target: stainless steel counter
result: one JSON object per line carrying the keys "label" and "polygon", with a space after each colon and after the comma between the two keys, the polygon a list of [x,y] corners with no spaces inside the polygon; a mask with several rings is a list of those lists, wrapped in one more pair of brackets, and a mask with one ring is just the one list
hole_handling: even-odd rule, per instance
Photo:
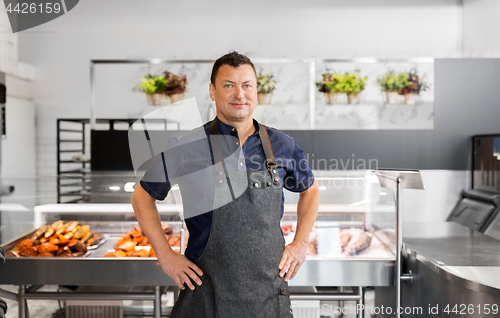
{"label": "stainless steel counter", "polygon": [[[451,222],[442,222],[438,223],[410,223],[404,225],[403,273],[411,276],[411,280],[406,280],[402,287],[403,307],[408,308],[437,308],[432,317],[463,317],[463,308],[467,308],[467,317],[488,317],[497,316],[500,299],[500,242],[464,226]],[[484,310],[495,307],[495,311],[488,314]],[[415,314],[407,317],[417,317]]]}
{"label": "stainless steel counter", "polygon": [[403,231],[403,241],[405,246],[430,261],[438,265],[445,266],[500,266],[500,242],[485,235],[453,222],[442,222],[440,223],[414,223],[404,224]]}
{"label": "stainless steel counter", "polygon": [[[458,284],[463,283],[461,284],[467,283],[466,285],[480,292],[491,293],[493,288],[496,294],[500,297],[500,267],[478,266],[442,266],[443,270],[448,274],[444,275],[450,280]],[[470,282],[474,282],[476,284],[471,284]]]}

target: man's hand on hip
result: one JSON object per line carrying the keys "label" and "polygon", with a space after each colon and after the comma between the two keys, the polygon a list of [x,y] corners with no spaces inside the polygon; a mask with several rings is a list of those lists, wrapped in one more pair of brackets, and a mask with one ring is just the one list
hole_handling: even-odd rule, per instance
{"label": "man's hand on hip", "polygon": [[202,283],[201,279],[197,276],[202,276],[203,274],[202,270],[195,264],[183,255],[173,252],[168,255],[168,257],[161,258],[161,261],[159,257],[159,263],[162,269],[168,276],[172,278],[179,288],[185,290],[184,283],[193,291],[195,287],[190,279],[192,279],[196,284],[201,285]]}
{"label": "man's hand on hip", "polygon": [[307,243],[303,242],[294,241],[286,246],[281,260],[279,266],[280,272],[279,274],[281,278],[286,274],[285,281],[289,281],[289,280],[294,278],[300,267],[305,260],[307,251]]}

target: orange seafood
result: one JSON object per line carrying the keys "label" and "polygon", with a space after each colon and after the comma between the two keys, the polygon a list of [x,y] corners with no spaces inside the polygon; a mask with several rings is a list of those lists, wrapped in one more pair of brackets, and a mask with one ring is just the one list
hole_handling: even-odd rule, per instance
{"label": "orange seafood", "polygon": [[143,236],[143,234],[141,230],[139,229],[141,228],[136,227],[128,233],[131,236],[136,238],[139,237]]}
{"label": "orange seafood", "polygon": [[37,249],[39,254],[56,252],[59,248],[58,246],[50,243],[42,243],[44,244],[40,244]]}
{"label": "orange seafood", "polygon": [[[115,250],[105,254],[104,257],[116,257],[116,253],[121,250],[120,257],[128,256],[131,257],[157,257],[151,246],[149,241],[140,228],[141,227],[136,226],[117,241]],[[165,235],[169,243],[176,252],[180,253],[180,246],[181,244],[180,235],[168,235],[172,233],[172,226],[168,224],[162,224]],[[150,247],[149,249],[143,248],[137,248],[140,247]]]}
{"label": "orange seafood", "polygon": [[31,247],[25,246],[19,251],[19,255],[24,256],[37,256],[38,254],[38,252],[36,248],[32,246]]}
{"label": "orange seafood", "polygon": [[117,246],[117,248],[125,251],[130,251],[135,249],[136,243],[132,241],[127,241],[121,244],[122,245]]}
{"label": "orange seafood", "polygon": [[118,251],[109,252],[104,255],[104,257],[125,257],[127,256],[126,253],[120,250],[116,250]]}
{"label": "orange seafood", "polygon": [[173,236],[169,238],[168,241],[171,246],[180,246],[180,237],[178,236]]}
{"label": "orange seafood", "polygon": [[68,246],[65,246],[61,247],[57,250],[56,255],[57,256],[61,256],[63,254],[71,254],[71,251]]}
{"label": "orange seafood", "polygon": [[[76,221],[65,222],[61,220],[58,220],[49,225],[43,225],[34,232],[30,239],[25,239],[21,241],[11,250],[6,253],[9,256],[21,257],[22,256],[55,256],[82,256],[87,250],[87,246],[97,244],[103,240],[104,236],[98,233],[91,232],[88,225],[83,225]],[[26,249],[31,246],[34,249]]]}
{"label": "orange seafood", "polygon": [[87,252],[87,248],[84,243],[76,239],[71,239],[67,246],[68,247],[69,247],[71,251],[75,253],[80,252],[83,254],[83,253]]}
{"label": "orange seafood", "polygon": [[14,248],[14,250],[18,251],[25,247],[32,247],[33,245],[33,243],[31,239],[25,239],[18,243]]}
{"label": "orange seafood", "polygon": [[51,257],[56,256],[52,253],[46,252],[47,253],[41,253],[37,255],[40,257]]}
{"label": "orange seafood", "polygon": [[145,249],[140,249],[132,252],[129,256],[134,257],[149,257],[149,251]]}

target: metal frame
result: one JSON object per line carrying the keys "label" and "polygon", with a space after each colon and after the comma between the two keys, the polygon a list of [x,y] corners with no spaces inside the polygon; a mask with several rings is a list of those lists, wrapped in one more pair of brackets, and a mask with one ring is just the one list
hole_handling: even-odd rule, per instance
{"label": "metal frame", "polygon": [[403,188],[414,189],[425,189],[419,171],[415,170],[379,169],[381,170],[374,170],[382,187],[396,188],[396,237],[397,241],[396,260],[396,271],[394,279],[394,283],[396,287],[396,317],[400,318],[402,313],[398,310],[401,306],[401,281],[411,281],[413,275],[409,274],[402,274],[402,267],[403,237],[402,233],[403,223],[403,203],[402,192]]}
{"label": "metal frame", "polygon": [[[434,63],[434,58],[430,57],[426,57],[399,59],[361,58],[351,58],[347,59],[337,58],[326,58],[322,59],[306,58],[256,58],[252,60],[255,64],[269,64],[273,63],[280,64],[287,64],[296,63],[309,64],[309,117],[310,131],[315,129],[315,86],[316,63],[362,63],[369,64],[394,62],[399,63],[411,63],[430,64]],[[153,58],[149,59],[98,59],[90,61],[90,84],[91,94],[90,119],[91,129],[95,129],[96,111],[95,80],[95,69],[96,65],[109,64],[144,64],[155,65],[167,63],[182,63],[186,64],[195,63],[215,63],[214,59],[170,59]]]}
{"label": "metal frame", "polygon": [[343,287],[340,287],[340,294],[305,294],[291,294],[290,297],[291,300],[309,300],[332,301],[339,301],[339,307],[344,309],[343,302],[346,301],[356,301],[356,309],[361,308],[361,310],[356,310],[356,318],[363,318],[365,310],[364,309],[364,288],[358,285],[357,289],[357,293],[353,294],[343,294]]}
{"label": "metal frame", "polygon": [[18,307],[18,318],[29,318],[27,300],[104,300],[148,300],[153,301],[154,307],[154,311],[153,318],[161,318],[161,291],[160,286],[154,286],[154,293],[81,293],[73,292],[75,293],[67,292],[31,292],[26,287],[26,285],[19,285],[19,291],[17,295]]}

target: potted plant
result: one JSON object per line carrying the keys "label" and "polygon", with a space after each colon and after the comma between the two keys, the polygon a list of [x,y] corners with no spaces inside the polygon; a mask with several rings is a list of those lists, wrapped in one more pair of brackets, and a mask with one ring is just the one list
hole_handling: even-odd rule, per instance
{"label": "potted plant", "polygon": [[348,102],[350,104],[355,104],[359,103],[359,95],[365,88],[368,77],[362,77],[357,70],[350,73],[346,71],[343,76],[339,78],[339,82],[335,86],[338,92],[347,94]]}
{"label": "potted plant", "polygon": [[274,75],[272,74],[263,73],[261,68],[257,76],[257,82],[258,104],[271,104],[272,94],[275,88],[276,81],[273,79]]}
{"label": "potted plant", "polygon": [[336,104],[338,101],[338,90],[335,86],[339,83],[339,79],[343,75],[332,73],[321,74],[323,78],[321,82],[316,82],[316,86],[318,87],[319,92],[324,93],[326,100],[327,104]]}
{"label": "potted plant", "polygon": [[165,70],[164,75],[165,81],[164,94],[168,96],[173,103],[174,103],[183,99],[187,84],[187,80],[185,75],[179,75],[179,76]]}
{"label": "potted plant", "polygon": [[404,85],[404,79],[405,75],[402,73],[397,74],[392,70],[390,70],[384,74],[380,77],[375,80],[380,87],[382,92],[385,92],[387,100],[387,103],[392,104],[396,104],[398,101],[400,93]]}
{"label": "potted plant", "polygon": [[164,94],[163,92],[165,88],[165,77],[161,75],[159,76],[154,76],[149,74],[141,77],[141,84],[136,88],[140,91],[146,94],[147,99],[150,104],[156,106],[160,106],[164,98]]}
{"label": "potted plant", "polygon": [[416,101],[416,97],[420,92],[428,89],[429,87],[425,80],[423,78],[419,77],[418,73],[416,69],[412,69],[411,71],[406,73],[402,73],[401,77],[403,80],[403,87],[401,90],[400,94],[405,96],[405,103],[408,105],[415,105]]}

